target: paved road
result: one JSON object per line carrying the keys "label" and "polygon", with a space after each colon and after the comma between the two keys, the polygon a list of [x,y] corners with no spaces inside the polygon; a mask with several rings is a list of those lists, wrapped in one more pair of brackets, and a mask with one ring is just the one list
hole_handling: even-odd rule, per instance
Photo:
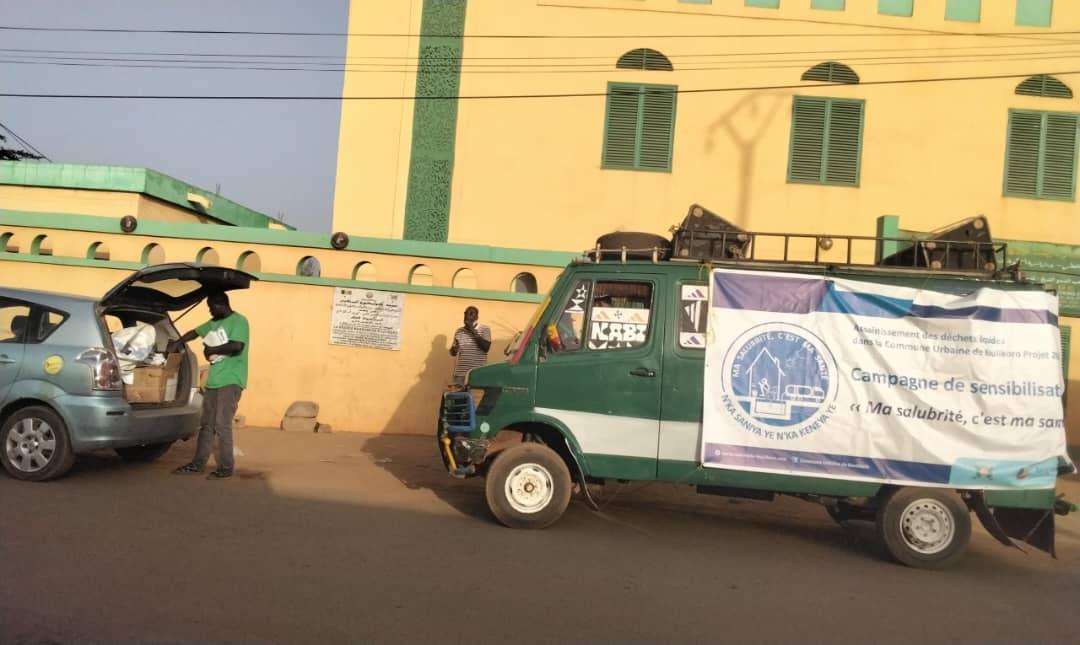
{"label": "paved road", "polygon": [[[0,476],[0,642],[499,642],[1069,642],[1080,642],[1080,519],[1074,514],[1059,524],[1060,559],[1005,549],[977,528],[970,552],[958,568],[945,572],[916,571],[883,561],[868,534],[835,527],[820,508],[796,500],[762,503],[701,496],[659,485],[629,485],[598,514],[575,502],[561,522],[543,532],[514,531],[497,526],[485,510],[480,481],[457,482],[444,476],[430,438],[290,434],[251,429],[238,434],[240,477],[222,482],[167,474],[190,454],[191,444],[176,447],[158,464],[131,466],[109,457],[85,459],[68,478],[49,484],[25,484]],[[1068,482],[1069,496],[1080,501],[1080,482]]]}

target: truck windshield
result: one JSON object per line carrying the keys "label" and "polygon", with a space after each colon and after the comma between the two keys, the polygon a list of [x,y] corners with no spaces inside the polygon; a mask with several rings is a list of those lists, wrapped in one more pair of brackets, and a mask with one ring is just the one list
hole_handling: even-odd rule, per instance
{"label": "truck windshield", "polygon": [[551,302],[550,295],[544,298],[532,315],[528,324],[524,330],[518,332],[510,344],[506,347],[505,354],[511,363],[515,363],[520,356],[521,351],[528,342],[535,329],[536,326]]}

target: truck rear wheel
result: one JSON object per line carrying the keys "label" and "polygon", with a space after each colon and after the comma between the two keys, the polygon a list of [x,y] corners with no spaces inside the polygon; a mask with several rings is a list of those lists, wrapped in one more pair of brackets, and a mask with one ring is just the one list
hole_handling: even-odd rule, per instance
{"label": "truck rear wheel", "polygon": [[487,505],[498,521],[508,527],[534,529],[545,528],[560,518],[567,507],[571,496],[571,479],[568,468],[559,455],[543,444],[528,442],[513,446],[499,453],[492,463],[487,473],[485,485]]}
{"label": "truck rear wheel", "polygon": [[955,492],[943,489],[904,487],[889,493],[879,508],[876,518],[876,528],[890,555],[901,563],[915,568],[940,569],[954,564],[964,553],[970,540],[971,526],[968,509]]}

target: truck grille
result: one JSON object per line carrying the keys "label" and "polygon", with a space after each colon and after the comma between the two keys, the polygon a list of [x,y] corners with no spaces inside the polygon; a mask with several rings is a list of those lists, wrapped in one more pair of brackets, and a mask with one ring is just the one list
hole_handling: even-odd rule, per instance
{"label": "truck grille", "polygon": [[443,395],[442,418],[443,427],[450,433],[464,433],[471,432],[475,426],[475,409],[473,399],[469,392],[448,392]]}

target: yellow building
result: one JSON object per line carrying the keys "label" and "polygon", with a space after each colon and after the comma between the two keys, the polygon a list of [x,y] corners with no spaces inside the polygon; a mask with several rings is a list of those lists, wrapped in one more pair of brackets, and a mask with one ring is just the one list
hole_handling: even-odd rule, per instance
{"label": "yellow building", "polygon": [[[592,246],[597,235],[618,229],[664,233],[696,202],[750,231],[902,236],[985,215],[994,239],[1008,243],[1008,262],[1019,261],[1028,276],[1059,290],[1065,348],[1080,311],[1080,212],[1076,200],[1078,135],[1080,123],[1080,51],[1065,35],[1080,32],[1080,2],[1056,0],[499,0],[351,0],[333,228],[378,237],[577,251]],[[1070,426],[1080,426],[1080,412],[1072,405]],[[1077,379],[1080,359],[1067,368]]]}

